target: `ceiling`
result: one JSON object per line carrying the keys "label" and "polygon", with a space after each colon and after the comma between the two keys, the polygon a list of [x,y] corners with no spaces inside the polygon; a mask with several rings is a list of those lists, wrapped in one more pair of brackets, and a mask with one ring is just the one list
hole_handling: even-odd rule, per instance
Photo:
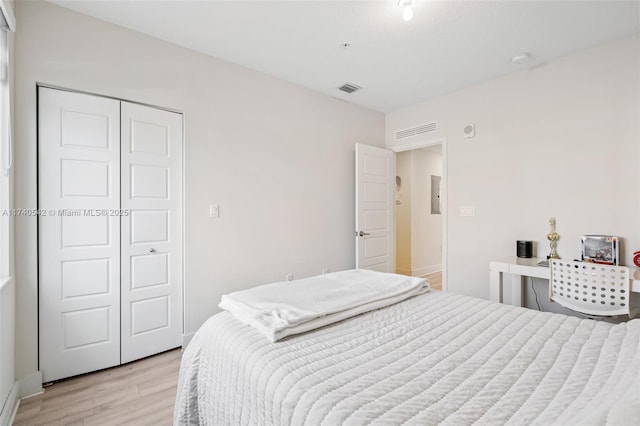
{"label": "ceiling", "polygon": [[[382,112],[389,112],[493,78],[612,40],[639,33],[640,1],[527,1],[513,0],[491,1],[454,1],[414,0],[414,19],[404,22],[396,0],[356,1],[284,1],[106,0],[49,0],[54,4],[289,81],[302,86]],[[511,57],[520,52],[529,52],[533,57],[527,64],[511,64]],[[347,81],[363,89],[349,95],[336,89]]]}

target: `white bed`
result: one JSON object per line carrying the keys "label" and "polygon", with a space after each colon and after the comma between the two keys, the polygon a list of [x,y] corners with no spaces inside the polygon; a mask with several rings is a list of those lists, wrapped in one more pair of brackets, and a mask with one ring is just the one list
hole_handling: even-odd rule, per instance
{"label": "white bed", "polygon": [[640,379],[640,320],[617,325],[525,309],[454,294],[432,291],[391,306],[366,313],[344,321],[273,343],[226,312],[213,316],[200,329],[184,353],[174,417],[175,424],[224,425],[401,425],[534,424],[545,425],[638,424],[640,417],[639,393]]}

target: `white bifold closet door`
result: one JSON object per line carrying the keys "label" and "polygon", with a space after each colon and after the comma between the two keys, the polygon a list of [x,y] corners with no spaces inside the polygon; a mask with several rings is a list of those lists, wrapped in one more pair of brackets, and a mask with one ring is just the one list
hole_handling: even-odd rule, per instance
{"label": "white bifold closet door", "polygon": [[39,343],[40,367],[45,382],[120,364],[120,216],[97,215],[104,210],[120,209],[120,103],[115,100],[41,88],[39,94],[38,196],[39,200]]}
{"label": "white bifold closet door", "polygon": [[121,295],[122,305],[121,363],[127,362],[181,345],[182,326],[181,311],[182,250],[181,227],[182,220],[181,197],[181,158],[182,116],[178,114],[122,101],[121,118],[122,173],[121,190],[121,208],[131,214],[121,218]]}
{"label": "white bifold closet door", "polygon": [[113,366],[179,346],[181,342],[182,320],[181,169],[182,115],[112,99],[40,87],[39,92],[38,167],[39,250],[39,361],[45,382]]}

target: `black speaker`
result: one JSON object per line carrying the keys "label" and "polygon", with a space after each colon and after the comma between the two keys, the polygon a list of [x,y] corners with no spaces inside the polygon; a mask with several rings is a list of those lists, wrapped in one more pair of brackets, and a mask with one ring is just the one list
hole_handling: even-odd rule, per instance
{"label": "black speaker", "polygon": [[533,252],[533,245],[532,241],[518,240],[517,243],[517,257],[522,258],[532,258]]}

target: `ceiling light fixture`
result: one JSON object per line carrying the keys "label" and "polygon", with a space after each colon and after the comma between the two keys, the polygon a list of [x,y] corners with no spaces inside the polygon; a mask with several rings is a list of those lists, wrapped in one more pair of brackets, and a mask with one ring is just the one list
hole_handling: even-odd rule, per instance
{"label": "ceiling light fixture", "polygon": [[398,0],[398,6],[403,9],[402,16],[404,21],[410,21],[413,17],[414,14],[412,6],[413,0]]}

